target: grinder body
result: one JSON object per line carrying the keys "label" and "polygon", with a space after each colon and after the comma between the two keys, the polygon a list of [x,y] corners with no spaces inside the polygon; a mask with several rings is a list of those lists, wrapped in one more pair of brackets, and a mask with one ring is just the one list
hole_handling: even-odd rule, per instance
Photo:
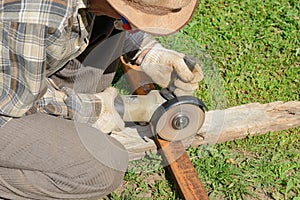
{"label": "grinder body", "polygon": [[[123,112],[118,111],[121,113],[122,119],[126,122],[150,122],[152,116],[156,109],[163,104],[166,100],[160,94],[158,90],[152,90],[146,95],[120,95],[119,103],[117,104],[123,104]],[[116,101],[115,103],[115,107],[118,107],[122,106],[122,105],[118,105],[116,106]]]}
{"label": "grinder body", "polygon": [[115,106],[125,122],[149,122],[154,133],[163,139],[170,141],[176,141],[188,138],[196,134],[202,126],[205,118],[204,111],[206,108],[205,104],[197,98],[192,96],[188,96],[176,97],[157,90],[152,90],[146,95],[120,95],[115,102]]}

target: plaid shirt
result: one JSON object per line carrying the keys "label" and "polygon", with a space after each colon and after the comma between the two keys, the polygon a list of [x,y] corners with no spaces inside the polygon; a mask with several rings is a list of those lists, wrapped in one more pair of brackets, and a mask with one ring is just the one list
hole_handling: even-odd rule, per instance
{"label": "plaid shirt", "polygon": [[63,117],[87,122],[95,120],[95,115],[93,115],[95,105],[98,101],[93,95],[83,94],[76,94],[71,89],[63,88],[57,88],[48,76],[56,71],[67,63],[71,59],[76,57],[87,47],[92,17],[87,11],[87,4],[86,0],[33,0],[27,1],[21,0],[1,0],[0,9],[0,100],[0,127],[2,126],[13,117],[20,117],[30,113],[34,107],[35,112],[43,112]]}

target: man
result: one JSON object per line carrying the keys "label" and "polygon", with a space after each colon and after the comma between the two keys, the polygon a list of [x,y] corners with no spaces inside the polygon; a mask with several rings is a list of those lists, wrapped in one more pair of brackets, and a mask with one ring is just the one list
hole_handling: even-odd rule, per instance
{"label": "man", "polygon": [[176,85],[175,93],[180,94],[189,93],[196,88],[201,78],[201,74],[190,72],[184,62],[182,54],[165,49],[142,32],[161,35],[172,34],[186,24],[196,7],[197,0],[158,0],[50,0],[46,1],[34,0],[25,1],[3,0],[1,4],[0,41],[0,137],[0,199],[97,199],[106,195],[118,187],[127,168],[128,156],[124,147],[117,141],[106,134],[123,129],[123,122],[112,105],[117,94],[115,89],[108,87],[114,75],[116,61],[106,68],[86,67],[81,64],[93,49],[98,46],[106,38],[120,32],[114,28],[115,19],[129,20],[125,28],[136,27],[140,32],[118,37],[110,45],[110,51],[115,52],[122,43],[123,49],[129,48],[128,59],[141,65],[142,69],[159,85],[164,86],[169,83],[171,74],[174,69],[180,78]]}

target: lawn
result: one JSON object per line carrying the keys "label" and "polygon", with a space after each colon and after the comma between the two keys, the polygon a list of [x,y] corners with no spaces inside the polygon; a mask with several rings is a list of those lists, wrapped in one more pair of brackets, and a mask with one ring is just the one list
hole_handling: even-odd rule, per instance
{"label": "lawn", "polygon": [[[300,4],[299,0],[271,0],[261,1],[257,0],[225,1],[201,0],[192,21],[179,32],[191,38],[195,43],[209,54],[214,62],[214,76],[218,78],[217,83],[213,82],[206,77],[195,94],[209,105],[209,109],[225,108],[252,102],[266,103],[276,101],[285,101],[300,100]],[[283,199],[300,200],[300,127],[292,129],[261,135],[240,140],[188,149],[188,153],[211,199]],[[150,155],[148,158],[130,163],[122,188],[110,195],[109,199],[179,199],[179,196],[169,175],[160,165],[161,159],[159,155]],[[216,89],[210,85],[214,83],[219,85]]]}

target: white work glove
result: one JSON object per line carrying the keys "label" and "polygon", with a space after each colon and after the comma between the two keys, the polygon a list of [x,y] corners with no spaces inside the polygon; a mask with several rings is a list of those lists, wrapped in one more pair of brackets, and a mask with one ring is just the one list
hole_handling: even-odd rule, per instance
{"label": "white work glove", "polygon": [[[173,91],[176,96],[188,95],[192,95],[194,90],[198,88],[198,84],[203,78],[203,74],[201,68],[197,63],[192,72],[187,65],[184,60],[185,54],[180,53],[172,50],[167,49],[163,47],[159,44],[155,44],[143,57],[141,60],[140,66],[145,73],[152,78],[153,82],[164,88],[170,87],[172,84],[174,91]],[[140,56],[144,55],[142,53]],[[172,77],[175,75],[177,77]]]}
{"label": "white work glove", "polygon": [[92,126],[96,128],[104,133],[109,133],[113,131],[119,131],[123,129],[125,125],[125,124],[118,112],[116,110],[114,104],[115,98],[117,97],[118,93],[116,89],[112,87],[106,88],[103,92],[95,94],[96,98],[98,98],[101,102],[101,111],[99,117],[95,123]]}

